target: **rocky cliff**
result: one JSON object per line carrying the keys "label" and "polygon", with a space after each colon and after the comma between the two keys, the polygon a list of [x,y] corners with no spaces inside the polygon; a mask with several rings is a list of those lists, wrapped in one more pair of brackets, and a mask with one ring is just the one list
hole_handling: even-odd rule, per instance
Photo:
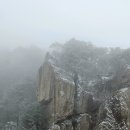
{"label": "rocky cliff", "polygon": [[50,120],[51,124],[56,124],[55,128],[54,126],[51,128],[56,129],[54,128],[59,129],[57,126],[58,124],[61,130],[62,129],[67,129],[65,130],[72,129],[85,130],[83,129],[89,130],[91,122],[91,117],[88,113],[88,109],[92,109],[90,108],[89,108],[93,103],[93,99],[91,94],[85,91],[84,92],[80,86],[78,86],[77,100],[75,97],[76,87],[72,77],[68,74],[56,66],[55,66],[54,62],[53,64],[47,57],[43,65],[40,69],[39,72],[38,93],[37,91],[38,100],[42,105],[46,105],[48,109],[50,116]]}
{"label": "rocky cliff", "polygon": [[74,103],[74,90],[75,90],[73,82],[72,82],[67,79],[63,79],[59,73],[60,70],[51,64],[50,62],[46,61],[45,61],[44,65],[40,68],[39,75],[39,80],[38,97],[38,101],[43,103],[41,104],[43,104],[47,105],[53,120],[55,122],[59,119],[64,118],[69,115],[72,115],[73,111]]}
{"label": "rocky cliff", "polygon": [[[50,130],[130,130],[130,89],[127,88],[116,91],[115,92],[111,94],[111,96],[104,101],[102,102],[94,98],[94,93],[91,93],[84,90],[79,84],[77,89],[76,86],[71,74],[67,73],[59,67],[47,57],[44,62],[39,71],[39,80],[37,96],[38,96],[38,100],[42,105],[46,105],[47,106],[50,117]],[[78,90],[77,95],[75,99],[76,90]],[[126,75],[124,76],[122,76],[122,77],[126,79]],[[120,81],[122,85],[122,81],[120,80]],[[111,82],[113,83],[113,79]],[[127,83],[128,85],[128,81],[127,79]]]}

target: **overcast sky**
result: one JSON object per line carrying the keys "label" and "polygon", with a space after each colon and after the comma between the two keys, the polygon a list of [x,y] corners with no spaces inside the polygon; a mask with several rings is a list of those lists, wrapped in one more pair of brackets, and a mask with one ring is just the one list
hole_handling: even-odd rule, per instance
{"label": "overcast sky", "polygon": [[99,46],[111,46],[130,47],[130,0],[0,0],[0,47],[4,46],[13,47],[20,45],[29,45],[34,44],[39,46],[46,47],[50,44],[56,41],[64,42],[74,37],[79,40],[90,41]]}

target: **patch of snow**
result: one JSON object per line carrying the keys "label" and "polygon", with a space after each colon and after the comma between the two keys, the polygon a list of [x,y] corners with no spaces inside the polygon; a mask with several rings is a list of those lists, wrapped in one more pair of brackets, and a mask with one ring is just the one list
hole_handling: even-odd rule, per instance
{"label": "patch of snow", "polygon": [[128,89],[129,88],[124,88],[119,91],[123,92],[126,92]]}
{"label": "patch of snow", "polygon": [[81,94],[83,90],[83,89],[80,85],[78,88],[78,96],[79,98]]}
{"label": "patch of snow", "polygon": [[95,85],[95,81],[91,80],[88,82],[88,86],[90,87]]}
{"label": "patch of snow", "polygon": [[60,91],[60,95],[63,96],[64,96],[65,92],[64,94],[64,91]]}
{"label": "patch of snow", "polygon": [[74,84],[73,80],[70,73],[67,72],[61,68],[56,66],[56,65],[51,63],[52,67],[53,65],[54,71],[57,75],[57,78],[61,79],[66,82],[73,84]]}
{"label": "patch of snow", "polygon": [[104,80],[110,80],[111,78],[110,77],[102,76],[101,79]]}
{"label": "patch of snow", "polygon": [[54,125],[53,124],[49,130],[55,130],[53,129],[60,130],[60,126],[55,124]]}
{"label": "patch of snow", "polygon": [[44,99],[44,101],[48,101],[50,99],[48,97]]}
{"label": "patch of snow", "polygon": [[130,70],[130,65],[127,65],[127,70]]}
{"label": "patch of snow", "polygon": [[[87,91],[84,92],[87,94],[91,94],[92,95],[94,93]],[[93,98],[94,100],[94,97]]]}

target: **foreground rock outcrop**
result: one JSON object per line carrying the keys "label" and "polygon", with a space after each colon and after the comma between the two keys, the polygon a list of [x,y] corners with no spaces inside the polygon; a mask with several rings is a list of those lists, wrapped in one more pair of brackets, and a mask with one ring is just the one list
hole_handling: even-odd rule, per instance
{"label": "foreground rock outcrop", "polygon": [[[39,72],[38,93],[37,91],[38,100],[42,105],[46,106],[48,110],[48,114],[50,115],[50,120],[49,118],[50,124],[49,129],[52,130],[130,130],[130,89],[128,88],[129,84],[128,75],[128,71],[126,71],[127,75],[123,76],[123,80],[118,81],[118,84],[115,84],[116,83],[112,81],[108,81],[114,84],[113,85],[122,85],[127,82],[127,88],[124,88],[120,90],[115,90],[115,92],[111,92],[109,97],[104,101],[104,100],[98,101],[100,100],[95,99],[92,93],[85,91],[79,84],[78,87],[75,83],[72,75],[66,72],[57,66],[56,66],[54,62],[47,57],[43,65],[40,69]],[[125,76],[125,81],[124,79]]]}
{"label": "foreground rock outcrop", "polygon": [[100,108],[99,113],[99,119],[100,123],[98,125],[98,130],[130,130],[130,89],[126,88],[124,88],[114,93],[111,98],[106,101],[105,102]]}
{"label": "foreground rock outcrop", "polygon": [[79,115],[74,117],[70,119],[67,119],[64,121],[52,126],[50,129],[51,130],[89,130],[91,126],[90,123],[91,125],[91,119],[89,115],[85,114],[81,114]]}
{"label": "foreground rock outcrop", "polygon": [[59,119],[64,118],[70,115],[72,115],[73,111],[74,103],[74,90],[75,90],[73,82],[71,82],[65,81],[68,79],[62,79],[62,77],[60,77],[59,70],[52,65],[52,64],[47,61],[46,61],[42,67],[40,68],[39,75],[39,80],[38,97],[38,101],[44,103],[42,104],[48,105],[48,109],[50,110],[50,113],[53,119],[53,122],[57,121]]}
{"label": "foreground rock outcrop", "polygon": [[[88,110],[91,109],[89,107],[93,105],[93,98],[91,94],[84,91],[82,89],[79,85],[78,88],[77,98],[75,100],[75,95],[76,87],[72,77],[67,74],[62,70],[60,68],[56,67],[54,63],[53,63],[47,59],[46,59],[42,67],[40,68],[39,73],[39,80],[37,96],[38,94],[38,100],[42,105],[46,105],[49,113],[50,115],[50,124],[56,124],[56,126],[51,127],[54,129],[60,129],[58,128],[65,130],[71,129],[80,130],[85,130],[83,129],[89,130],[91,125],[91,117],[92,116],[88,115]],[[59,126],[59,127],[57,126],[58,124]]]}

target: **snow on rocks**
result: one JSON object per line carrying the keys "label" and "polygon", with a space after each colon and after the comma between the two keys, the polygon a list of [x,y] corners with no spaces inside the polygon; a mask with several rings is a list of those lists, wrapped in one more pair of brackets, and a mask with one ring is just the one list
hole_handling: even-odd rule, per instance
{"label": "snow on rocks", "polygon": [[128,130],[128,123],[127,121],[129,113],[129,108],[127,100],[130,98],[127,94],[129,93],[127,93],[129,89],[128,88],[124,88],[120,90],[113,94],[113,96],[105,102],[104,110],[106,111],[106,115],[102,122],[99,125],[99,130],[117,130],[115,129],[122,130]]}
{"label": "snow on rocks", "polygon": [[124,88],[119,91],[121,92],[125,92],[129,89],[128,88]]}

